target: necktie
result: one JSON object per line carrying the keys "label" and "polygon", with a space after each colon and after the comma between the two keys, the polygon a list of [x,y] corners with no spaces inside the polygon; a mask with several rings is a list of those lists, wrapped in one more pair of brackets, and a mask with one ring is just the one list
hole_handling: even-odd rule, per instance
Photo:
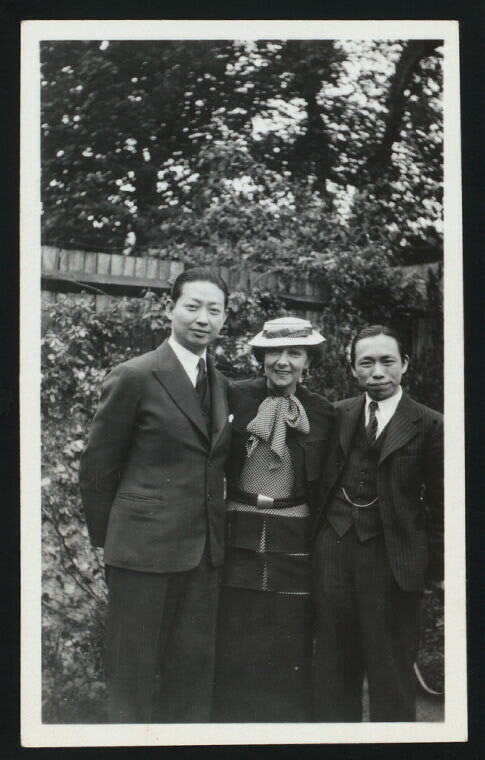
{"label": "necktie", "polygon": [[207,375],[205,369],[205,363],[203,358],[200,358],[198,362],[198,369],[195,387],[198,395],[201,407],[203,407],[207,391]]}
{"label": "necktie", "polygon": [[366,428],[367,442],[369,447],[373,444],[376,438],[378,425],[376,414],[378,407],[378,403],[375,401],[371,401],[369,405],[369,422]]}

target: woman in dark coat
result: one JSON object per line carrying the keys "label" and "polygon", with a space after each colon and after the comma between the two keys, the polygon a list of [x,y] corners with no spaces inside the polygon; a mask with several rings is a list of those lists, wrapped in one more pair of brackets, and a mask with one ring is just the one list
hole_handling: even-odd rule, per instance
{"label": "woman in dark coat", "polygon": [[300,382],[301,374],[319,359],[324,338],[305,320],[287,317],[266,322],[262,332],[250,341],[256,356],[262,361],[265,377],[233,383],[229,391],[229,410],[233,414],[231,447],[227,470],[227,510],[226,557],[223,572],[216,650],[216,675],[213,719],[217,722],[292,722],[313,720],[311,675],[313,642],[313,619],[310,570],[311,495],[324,463],[335,414],[332,405],[320,395],[308,391]]}

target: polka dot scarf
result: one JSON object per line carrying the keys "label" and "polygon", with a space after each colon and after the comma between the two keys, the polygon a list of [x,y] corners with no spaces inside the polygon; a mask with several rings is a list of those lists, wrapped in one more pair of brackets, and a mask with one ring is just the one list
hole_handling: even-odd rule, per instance
{"label": "polka dot scarf", "polygon": [[305,410],[300,401],[293,395],[286,396],[269,396],[260,404],[256,417],[249,422],[246,429],[251,435],[247,443],[247,454],[249,458],[261,440],[267,442],[280,464],[282,460],[286,443],[286,430],[287,426],[304,435],[308,435],[310,428],[308,418]]}

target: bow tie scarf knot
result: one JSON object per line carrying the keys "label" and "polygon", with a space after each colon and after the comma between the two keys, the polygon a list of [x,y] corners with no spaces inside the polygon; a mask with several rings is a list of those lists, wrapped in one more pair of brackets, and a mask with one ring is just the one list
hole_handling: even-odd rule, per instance
{"label": "bow tie scarf knot", "polygon": [[303,435],[308,435],[310,428],[308,419],[304,408],[299,400],[293,395],[286,396],[269,396],[260,404],[256,417],[249,422],[246,429],[251,435],[247,443],[247,456],[251,455],[261,440],[267,442],[275,458],[275,466],[271,469],[277,469],[282,463],[286,442],[286,431],[288,427]]}

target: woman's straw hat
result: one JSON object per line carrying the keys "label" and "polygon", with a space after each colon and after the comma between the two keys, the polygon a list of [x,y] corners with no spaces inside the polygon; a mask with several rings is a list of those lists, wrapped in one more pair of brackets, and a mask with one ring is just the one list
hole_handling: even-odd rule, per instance
{"label": "woman's straw hat", "polygon": [[263,348],[293,346],[315,346],[324,342],[325,338],[318,332],[313,329],[311,324],[308,320],[287,316],[265,322],[264,326],[262,331],[249,341],[249,345],[255,348]]}

